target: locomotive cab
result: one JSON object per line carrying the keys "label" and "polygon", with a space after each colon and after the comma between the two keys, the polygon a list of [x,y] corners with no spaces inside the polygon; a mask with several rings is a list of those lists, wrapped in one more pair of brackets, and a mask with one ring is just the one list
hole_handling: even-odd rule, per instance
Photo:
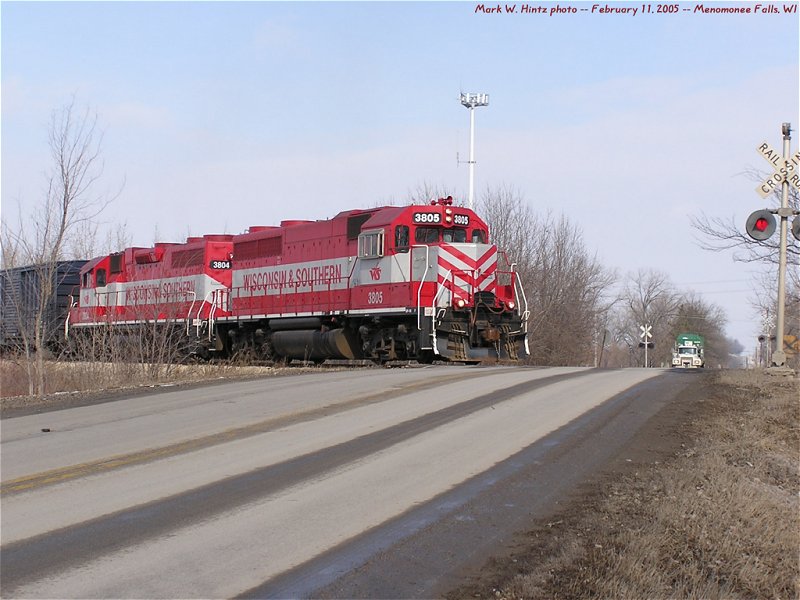
{"label": "locomotive cab", "polygon": [[190,343],[181,342],[184,346],[198,349],[202,354],[214,348],[213,320],[220,315],[226,314],[231,272],[232,235],[207,235],[202,237],[190,237],[183,243],[157,243],[150,248],[134,247],[90,260],[81,270],[80,295],[70,311],[65,329],[81,330],[80,335],[87,335],[90,329],[102,325],[115,327],[120,337],[129,336],[146,327],[157,325],[161,330],[174,332],[174,338],[185,337]]}
{"label": "locomotive cab", "polygon": [[[84,308],[96,305],[98,314],[105,315],[105,310],[109,303],[108,299],[109,287],[124,279],[121,252],[96,258],[86,263],[81,270],[80,279],[80,291],[77,305]],[[88,317],[89,312],[85,310],[81,313],[82,318],[77,319],[78,323]]]}

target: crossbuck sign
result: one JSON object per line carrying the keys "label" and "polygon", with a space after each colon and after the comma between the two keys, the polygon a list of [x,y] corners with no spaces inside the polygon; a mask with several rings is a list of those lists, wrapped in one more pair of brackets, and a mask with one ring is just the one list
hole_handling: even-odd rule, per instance
{"label": "crossbuck sign", "polygon": [[652,325],[641,325],[640,328],[641,331],[640,336],[643,342],[647,342],[652,336],[651,329],[652,331]]}
{"label": "crossbuck sign", "polygon": [[757,187],[756,190],[762,198],[767,198],[772,191],[777,188],[785,181],[786,181],[800,192],[800,151],[796,152],[786,160],[780,153],[774,149],[766,142],[763,142],[756,148],[760,155],[775,168],[775,172]]}

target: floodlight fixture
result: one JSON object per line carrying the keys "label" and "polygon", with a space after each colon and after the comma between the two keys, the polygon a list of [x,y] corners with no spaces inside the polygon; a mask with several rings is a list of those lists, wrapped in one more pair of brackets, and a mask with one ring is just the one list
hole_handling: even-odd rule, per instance
{"label": "floodlight fixture", "polygon": [[468,108],[472,108],[482,106],[489,106],[489,95],[482,93],[466,93],[462,92],[460,95],[460,100],[462,105]]}

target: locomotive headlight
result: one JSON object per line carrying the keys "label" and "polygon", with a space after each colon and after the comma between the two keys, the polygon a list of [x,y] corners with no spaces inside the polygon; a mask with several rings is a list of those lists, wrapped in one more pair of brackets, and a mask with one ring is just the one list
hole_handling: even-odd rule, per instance
{"label": "locomotive headlight", "polygon": [[511,310],[513,310],[515,307],[516,306],[514,302],[513,301],[509,301],[508,303],[507,301],[507,307]]}
{"label": "locomotive headlight", "polygon": [[463,307],[467,304],[466,303],[463,298],[458,298],[455,303],[458,308],[465,308]]}
{"label": "locomotive headlight", "polygon": [[452,221],[452,217],[448,215],[445,216],[445,220],[447,223],[451,223]]}
{"label": "locomotive headlight", "polygon": [[445,210],[445,214],[448,215],[452,215],[452,209],[448,208],[446,209]]}

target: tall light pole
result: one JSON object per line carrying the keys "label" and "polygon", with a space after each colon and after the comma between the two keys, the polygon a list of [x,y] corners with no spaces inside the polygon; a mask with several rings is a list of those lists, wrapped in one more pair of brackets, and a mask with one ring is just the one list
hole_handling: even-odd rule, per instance
{"label": "tall light pole", "polygon": [[488,106],[489,102],[489,95],[481,93],[462,93],[460,95],[460,100],[461,104],[469,109],[470,113],[470,136],[469,171],[469,193],[468,202],[470,210],[474,208],[474,168],[475,164],[474,155],[474,115],[476,107],[484,106]]}

